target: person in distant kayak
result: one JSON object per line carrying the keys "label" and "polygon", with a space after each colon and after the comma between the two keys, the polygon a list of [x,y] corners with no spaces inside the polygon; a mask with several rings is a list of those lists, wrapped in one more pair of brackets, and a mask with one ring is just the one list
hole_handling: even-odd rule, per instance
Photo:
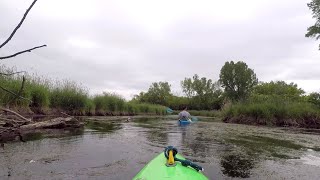
{"label": "person in distant kayak", "polygon": [[191,122],[191,118],[190,120],[191,116],[189,112],[187,112],[187,107],[185,107],[184,110],[179,113],[179,119],[182,120],[187,120]]}

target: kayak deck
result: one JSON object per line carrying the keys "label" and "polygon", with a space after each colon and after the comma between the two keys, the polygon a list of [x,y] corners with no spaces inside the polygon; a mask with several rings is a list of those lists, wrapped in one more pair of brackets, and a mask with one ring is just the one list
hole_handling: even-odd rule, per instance
{"label": "kayak deck", "polygon": [[[166,164],[167,159],[166,158],[163,153],[162,153],[148,163],[133,179],[134,180],[166,180],[170,179],[175,180],[208,180],[208,178],[201,173],[190,167],[188,167],[182,166],[180,162],[176,162],[176,166],[172,167],[167,167]],[[177,154],[176,157],[180,159],[186,159],[181,156],[181,155]]]}

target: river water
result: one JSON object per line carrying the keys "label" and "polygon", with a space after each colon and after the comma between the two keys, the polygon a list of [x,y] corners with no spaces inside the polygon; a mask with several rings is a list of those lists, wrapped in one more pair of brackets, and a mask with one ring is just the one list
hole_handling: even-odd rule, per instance
{"label": "river water", "polygon": [[211,179],[240,179],[244,178],[251,179],[320,179],[320,131],[288,128],[274,128],[222,123],[211,119],[203,118],[197,122],[185,127],[178,126],[175,116],[167,117],[136,117],[130,122],[98,117],[100,123],[89,123],[83,131],[70,132],[66,131],[59,135],[45,135],[38,133],[29,136],[26,142],[14,142],[5,144],[4,148],[0,147],[0,179],[90,179],[129,180],[154,157],[163,151],[166,146],[171,145],[175,146],[182,155],[204,167],[204,174]]}

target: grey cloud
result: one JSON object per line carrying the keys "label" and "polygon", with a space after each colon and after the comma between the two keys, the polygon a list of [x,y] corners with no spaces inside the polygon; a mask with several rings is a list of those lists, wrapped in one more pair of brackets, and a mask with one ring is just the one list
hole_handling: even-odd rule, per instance
{"label": "grey cloud", "polygon": [[[281,1],[271,0],[260,2],[265,4],[250,19],[237,21],[223,21],[217,17],[194,14],[187,14],[174,22],[162,29],[160,35],[152,34],[141,25],[131,20],[129,16],[109,2],[92,1],[97,7],[98,16],[94,19],[54,18],[40,15],[41,6],[44,2],[37,4],[25,23],[9,45],[1,51],[0,56],[41,44],[48,44],[47,48],[37,50],[31,53],[22,55],[9,61],[3,61],[3,63],[16,66],[20,69],[25,69],[34,71],[49,77],[62,79],[67,78],[84,84],[94,91],[103,91],[107,89],[118,90],[126,95],[147,89],[151,82],[158,81],[168,81],[173,84],[173,90],[179,91],[180,81],[196,73],[214,80],[218,79],[220,69],[227,60],[242,60],[255,70],[260,80],[267,81],[279,78],[295,80],[309,79],[319,79],[320,75],[316,69],[319,56],[317,52],[317,43],[304,37],[307,27],[312,24],[311,14],[306,6],[307,0],[287,0]],[[0,39],[4,39],[16,24],[24,11],[26,3],[19,5],[18,1],[14,2],[19,8],[12,8],[11,1],[0,2],[0,15],[5,16],[8,23],[0,23],[1,32]],[[79,48],[70,46],[66,40],[72,38],[82,38],[94,42],[97,47],[89,48]],[[312,63],[301,64],[300,61],[312,60]],[[102,11],[99,6],[106,8]]]}

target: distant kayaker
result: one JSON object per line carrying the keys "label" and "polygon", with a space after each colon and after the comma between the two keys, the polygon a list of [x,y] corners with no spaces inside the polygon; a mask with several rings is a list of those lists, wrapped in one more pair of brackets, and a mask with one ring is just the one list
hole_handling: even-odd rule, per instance
{"label": "distant kayaker", "polygon": [[189,112],[187,112],[187,107],[185,107],[184,110],[179,113],[179,119],[182,120],[186,120],[191,121],[191,118],[190,120],[191,116]]}

